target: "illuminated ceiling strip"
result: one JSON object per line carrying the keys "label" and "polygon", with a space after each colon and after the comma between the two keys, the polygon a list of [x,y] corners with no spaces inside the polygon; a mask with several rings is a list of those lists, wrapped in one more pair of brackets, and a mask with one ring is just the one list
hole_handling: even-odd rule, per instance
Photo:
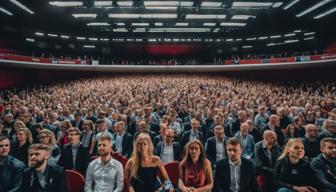
{"label": "illuminated ceiling strip", "polygon": [[273,5],[275,3],[271,2],[233,2],[232,7],[269,7]]}
{"label": "illuminated ceiling strip", "polygon": [[34,12],[22,4],[16,0],[8,0],[13,3],[27,12],[31,14],[34,14]]}
{"label": "illuminated ceiling strip", "polygon": [[300,17],[320,7],[334,0],[324,0],[318,3],[306,10],[296,15],[296,17]]}
{"label": "illuminated ceiling strip", "polygon": [[250,15],[235,15],[231,18],[237,20],[248,20],[250,18],[256,18],[256,16]]}
{"label": "illuminated ceiling strip", "polygon": [[178,8],[176,7],[145,7],[146,9],[153,10],[175,10]]}
{"label": "illuminated ceiling strip", "polygon": [[247,49],[248,48],[252,48],[252,46],[250,45],[245,45],[247,46],[242,46],[242,48]]}
{"label": "illuminated ceiling strip", "polygon": [[105,22],[94,22],[90,23],[87,23],[87,26],[110,26],[110,24]]}
{"label": "illuminated ceiling strip", "polygon": [[149,26],[149,23],[132,23],[132,26]]}
{"label": "illuminated ceiling strip", "polygon": [[269,37],[273,39],[276,38],[280,38],[282,36],[280,35],[273,35],[275,36],[271,36]]}
{"label": "illuminated ceiling strip", "polygon": [[46,34],[39,32],[35,32],[35,35],[40,36],[44,36]]}
{"label": "illuminated ceiling strip", "polygon": [[223,22],[219,24],[221,25],[219,26],[233,26],[242,27],[246,25],[246,23],[233,23],[227,22]]}
{"label": "illuminated ceiling strip", "polygon": [[216,26],[216,23],[203,23],[203,26],[207,26],[211,27]]}
{"label": "illuminated ceiling strip", "polygon": [[315,38],[313,37],[306,37],[308,38],[304,38],[304,40],[311,40]]}
{"label": "illuminated ceiling strip", "polygon": [[284,2],[277,2],[272,5],[273,8],[277,8],[281,6],[283,3]]}
{"label": "illuminated ceiling strip", "polygon": [[33,42],[35,42],[35,39],[30,38],[26,38],[26,41]]}
{"label": "illuminated ceiling strip", "polygon": [[60,1],[52,1],[48,3],[51,5],[61,7],[76,7],[83,6],[83,2],[79,1],[66,1],[68,2]]}
{"label": "illuminated ceiling strip", "polygon": [[13,16],[13,14],[9,11],[1,7],[0,6],[0,11],[10,16]]}
{"label": "illuminated ceiling strip", "polygon": [[184,27],[189,25],[189,23],[176,23],[175,26],[184,26]]}
{"label": "illuminated ceiling strip", "polygon": [[317,32],[306,32],[308,33],[304,33],[304,36],[313,35]]}
{"label": "illuminated ceiling strip", "polygon": [[283,36],[288,37],[295,36],[295,33],[289,33],[291,34],[286,34]]}
{"label": "illuminated ceiling strip", "polygon": [[125,18],[130,19],[135,18],[152,19],[156,18],[157,19],[175,19],[177,18],[177,14],[116,14],[112,13],[114,14],[108,14],[109,18]]}
{"label": "illuminated ceiling strip", "polygon": [[287,40],[283,42],[285,43],[290,43],[299,42],[299,40],[297,39],[293,39],[295,40]]}
{"label": "illuminated ceiling strip", "polygon": [[95,48],[95,45],[83,45],[84,48]]}
{"label": "illuminated ceiling strip", "polygon": [[112,30],[114,31],[112,32],[128,32],[128,30],[124,28],[117,28]]}
{"label": "illuminated ceiling strip", "polygon": [[163,26],[163,23],[161,22],[155,22],[154,25],[157,26]]}
{"label": "illuminated ceiling strip", "polygon": [[111,1],[96,1],[95,0],[94,5],[97,7],[112,6],[113,4],[113,2]]}
{"label": "illuminated ceiling strip", "polygon": [[149,29],[149,32],[184,32],[188,33],[193,32],[210,32],[210,28],[153,28]]}
{"label": "illuminated ceiling strip", "polygon": [[133,6],[133,1],[119,1],[116,3],[120,6],[130,7]]}
{"label": "illuminated ceiling strip", "polygon": [[54,37],[58,37],[58,35],[56,34],[49,34],[48,32],[47,36]]}
{"label": "illuminated ceiling strip", "polygon": [[91,41],[98,41],[98,38],[87,38]]}
{"label": "illuminated ceiling strip", "polygon": [[61,35],[60,37],[64,39],[69,39],[71,37],[67,35]]}
{"label": "illuminated ceiling strip", "polygon": [[202,2],[201,5],[201,7],[221,7],[222,6],[222,2]]}
{"label": "illuminated ceiling strip", "polygon": [[72,14],[73,17],[78,18],[96,18],[97,16],[97,14]]}
{"label": "illuminated ceiling strip", "polygon": [[77,40],[85,40],[87,38],[83,37],[76,37]]}
{"label": "illuminated ceiling strip", "polygon": [[207,15],[191,14],[187,14],[186,17],[186,19],[225,19],[226,17],[226,15],[213,15],[209,14]]}
{"label": "illuminated ceiling strip", "polygon": [[336,7],[334,8],[329,10],[314,17],[314,19],[319,19],[325,16],[333,13],[336,12]]}
{"label": "illuminated ceiling strip", "polygon": [[282,9],[285,9],[286,10],[293,6],[295,4],[299,2],[301,0],[294,0],[292,1],[287,5]]}
{"label": "illuminated ceiling strip", "polygon": [[147,6],[167,6],[165,7],[170,6],[181,6],[185,7],[190,6],[190,8],[193,4],[193,2],[191,1],[144,1],[144,5]]}

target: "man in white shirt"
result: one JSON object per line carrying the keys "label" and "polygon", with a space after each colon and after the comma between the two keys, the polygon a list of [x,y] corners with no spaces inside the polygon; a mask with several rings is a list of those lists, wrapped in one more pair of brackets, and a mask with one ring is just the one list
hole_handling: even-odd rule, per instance
{"label": "man in white shirt", "polygon": [[116,160],[112,158],[111,154],[112,150],[112,138],[106,134],[102,134],[98,141],[98,153],[100,157],[91,162],[88,167],[86,175],[85,186],[85,192],[122,192],[124,184],[124,176],[122,164]]}

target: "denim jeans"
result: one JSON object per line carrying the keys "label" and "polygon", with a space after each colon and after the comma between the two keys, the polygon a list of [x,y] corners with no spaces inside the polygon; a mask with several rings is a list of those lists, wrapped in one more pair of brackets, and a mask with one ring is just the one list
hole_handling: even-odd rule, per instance
{"label": "denim jeans", "polygon": [[282,187],[284,188],[280,188],[276,191],[279,192],[294,192],[294,191],[287,188],[286,188]]}

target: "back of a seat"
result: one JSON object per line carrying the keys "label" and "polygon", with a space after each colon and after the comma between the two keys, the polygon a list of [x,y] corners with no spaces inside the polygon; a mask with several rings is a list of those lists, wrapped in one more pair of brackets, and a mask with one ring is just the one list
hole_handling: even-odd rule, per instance
{"label": "back of a seat", "polygon": [[179,171],[179,166],[180,162],[178,161],[173,161],[175,162],[170,162],[164,165],[165,169],[166,170],[169,177],[171,181],[175,187],[178,187]]}
{"label": "back of a seat", "polygon": [[68,192],[82,192],[84,191],[85,181],[84,177],[78,172],[73,170],[66,170],[67,182]]}

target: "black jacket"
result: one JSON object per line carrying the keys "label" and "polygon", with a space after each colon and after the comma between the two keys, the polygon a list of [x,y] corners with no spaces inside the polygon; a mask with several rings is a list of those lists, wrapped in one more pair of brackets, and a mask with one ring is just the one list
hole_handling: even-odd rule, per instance
{"label": "black jacket", "polygon": [[[133,139],[132,135],[126,132],[125,131],[122,139],[122,155],[128,158],[130,158],[132,154],[133,146]],[[114,150],[116,149],[115,144],[113,144],[113,148]],[[117,136],[115,133],[114,137],[116,138]]]}
{"label": "black jacket", "polygon": [[336,191],[336,166],[331,163],[321,154],[320,155],[313,159],[311,163],[311,165],[316,174],[318,178],[320,178],[322,186],[324,190],[325,191],[332,192]]}
{"label": "black jacket", "polygon": [[[49,164],[46,169],[45,176],[46,174],[46,187],[44,191],[47,192],[68,192],[67,187],[66,176],[64,168],[61,167],[57,165],[53,165]],[[36,171],[32,168],[28,168],[24,171],[22,179],[22,191],[25,192],[36,192],[39,190],[40,186]]]}
{"label": "black jacket", "polygon": [[274,169],[276,162],[277,158],[281,155],[282,150],[280,146],[277,144],[274,145],[271,149],[271,161],[268,156],[268,155],[263,146],[263,142],[265,142],[263,140],[255,144],[256,158],[256,174],[259,175],[263,175],[267,177],[273,177]]}
{"label": "black jacket", "polygon": [[[253,165],[252,162],[242,157],[241,159],[240,178],[239,186],[240,188],[239,192],[257,192],[259,191],[256,180],[255,170]],[[217,162],[216,167],[215,176],[214,187],[213,191],[216,192],[231,192],[230,188],[231,182],[231,177],[229,160],[227,157]]]}
{"label": "black jacket", "polygon": [[58,162],[59,165],[63,167],[64,167],[64,169],[68,170],[68,169],[77,171],[81,173],[84,177],[86,175],[86,171],[89,163],[90,161],[89,149],[84,147],[83,146],[81,143],[78,149],[75,162],[75,166],[73,165],[73,161],[72,148],[71,144],[67,144],[62,150],[60,158]]}
{"label": "black jacket", "polygon": [[[278,144],[281,146],[283,146],[285,141],[285,137],[283,133],[282,132],[280,127],[275,127],[274,132],[276,133],[277,137]],[[269,130],[271,130],[268,124],[268,123],[262,128],[261,129],[261,135],[263,135],[264,131]]]}
{"label": "black jacket", "polygon": [[320,153],[320,142],[319,144],[318,140],[312,140],[306,137],[304,137],[303,140],[305,152],[305,156],[306,156],[310,159],[315,157],[319,155]]}
{"label": "black jacket", "polygon": [[[216,146],[216,140],[215,136],[214,136],[207,139],[205,151],[207,155],[207,157],[210,161],[212,164],[213,165],[217,164],[216,163],[216,153],[217,155]],[[224,142],[223,144],[225,155],[226,157],[227,155],[226,146],[225,142],[226,143],[227,138],[224,138]]]}
{"label": "black jacket", "polygon": [[[190,134],[191,134],[191,130],[187,131],[182,134],[181,140],[180,144],[181,142],[181,147],[183,151],[184,146],[189,142]],[[201,131],[197,131],[197,139],[199,139],[202,143],[203,141],[203,133]]]}
{"label": "black jacket", "polygon": [[[174,161],[180,161],[181,159],[181,153],[180,146],[178,142],[173,142],[173,147]],[[154,154],[157,156],[161,157],[161,155],[163,152],[164,147],[164,143],[165,142],[161,141],[155,146]]]}

